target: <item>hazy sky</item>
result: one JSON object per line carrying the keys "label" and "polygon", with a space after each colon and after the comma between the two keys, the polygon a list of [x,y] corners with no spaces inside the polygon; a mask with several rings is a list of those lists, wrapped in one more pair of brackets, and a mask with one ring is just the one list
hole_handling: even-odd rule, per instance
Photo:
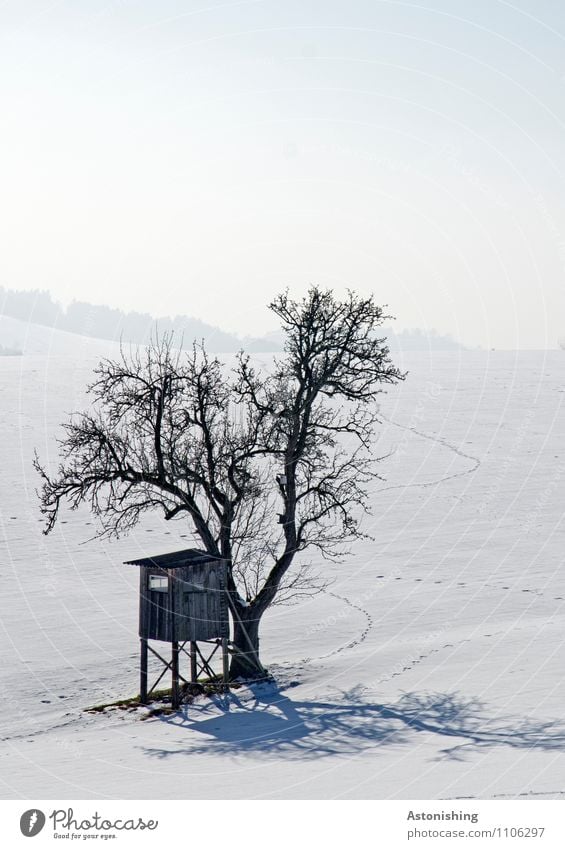
{"label": "hazy sky", "polygon": [[51,0],[0,0],[0,284],[16,288],[47,288],[63,302],[76,298],[159,314],[187,313],[236,332],[260,335],[276,326],[264,304],[286,285],[299,294],[312,282],[373,292],[398,317],[398,327],[434,327],[469,344],[500,347],[554,347],[565,329],[565,4],[557,0],[427,0],[423,3],[370,0],[254,0],[222,3],[205,0]]}

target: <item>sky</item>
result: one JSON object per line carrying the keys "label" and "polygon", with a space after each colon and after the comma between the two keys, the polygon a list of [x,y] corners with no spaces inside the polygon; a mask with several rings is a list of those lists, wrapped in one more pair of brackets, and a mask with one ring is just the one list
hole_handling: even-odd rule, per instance
{"label": "sky", "polygon": [[64,304],[76,299],[164,315],[189,314],[233,332],[258,336],[277,328],[266,304],[285,287],[298,297],[314,282],[342,293],[348,288],[374,295],[397,319],[397,329],[418,327],[451,334],[464,344],[501,348],[554,348],[565,331],[565,5],[557,0],[433,0],[406,2],[391,0],[183,0],[0,0],[0,286],[47,289]]}

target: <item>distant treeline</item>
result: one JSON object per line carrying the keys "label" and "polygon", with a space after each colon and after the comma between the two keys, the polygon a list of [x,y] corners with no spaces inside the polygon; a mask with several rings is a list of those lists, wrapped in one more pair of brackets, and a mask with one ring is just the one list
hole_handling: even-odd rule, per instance
{"label": "distant treeline", "polygon": [[183,340],[185,346],[191,346],[194,340],[205,340],[210,350],[220,352],[233,352],[243,348],[256,352],[278,350],[279,346],[272,338],[241,338],[194,318],[183,315],[155,319],[151,314],[133,311],[126,312],[103,305],[97,305],[75,300],[65,309],[53,300],[49,292],[40,290],[16,291],[0,287],[0,313],[26,322],[30,322],[94,338],[147,344],[156,333],[174,332],[176,337]]}
{"label": "distant treeline", "polygon": [[[194,318],[183,315],[155,319],[151,314],[133,311],[126,312],[103,305],[95,305],[86,302],[74,301],[65,309],[51,297],[50,293],[42,290],[16,291],[0,287],[0,314],[21,320],[75,333],[93,338],[147,344],[158,329],[158,333],[173,332],[178,339],[182,338],[185,347],[190,347],[195,340],[205,340],[208,348],[213,351],[223,353],[234,352],[243,348],[250,352],[281,351],[284,341],[284,335],[276,331],[261,338],[247,337],[243,339]],[[463,347],[450,336],[440,335],[435,331],[425,332],[419,329],[396,332],[390,326],[381,331],[393,350],[457,350]]]}
{"label": "distant treeline", "polygon": [[[379,336],[385,337],[388,345],[392,351],[424,351],[429,349],[436,350],[464,350],[463,346],[449,335],[441,335],[436,330],[424,331],[420,329],[406,329],[398,332],[390,325],[379,330]],[[283,346],[284,338],[282,333],[276,332],[269,334],[268,338],[271,342],[270,350],[277,350]],[[276,347],[271,343],[276,342]]]}
{"label": "distant treeline", "polygon": [[393,328],[389,327],[383,329],[383,334],[387,337],[388,343],[391,349],[408,351],[411,350],[425,350],[429,349],[438,350],[463,350],[463,346],[449,335],[442,335],[433,329],[429,331],[423,331],[419,329],[404,330],[397,333]]}

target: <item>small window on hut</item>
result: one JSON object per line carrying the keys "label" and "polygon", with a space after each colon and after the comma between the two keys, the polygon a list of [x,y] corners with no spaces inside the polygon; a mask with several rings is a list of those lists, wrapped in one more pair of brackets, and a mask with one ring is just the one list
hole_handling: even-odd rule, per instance
{"label": "small window on hut", "polygon": [[161,592],[168,592],[168,576],[149,575],[149,590]]}

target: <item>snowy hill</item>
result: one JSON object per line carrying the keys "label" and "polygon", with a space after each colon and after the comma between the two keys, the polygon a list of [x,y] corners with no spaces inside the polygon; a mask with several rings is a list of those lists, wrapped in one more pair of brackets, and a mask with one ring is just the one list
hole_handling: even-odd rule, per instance
{"label": "snowy hill", "polygon": [[155,518],[117,542],[87,542],[94,530],[87,512],[67,513],[51,537],[42,537],[31,460],[34,446],[45,460],[53,459],[58,426],[69,411],[83,405],[94,349],[82,350],[73,335],[50,331],[12,338],[17,325],[5,325],[5,344],[24,344],[27,357],[0,359],[2,500],[0,506],[3,640],[0,650],[0,681],[5,704],[0,720],[0,761],[4,798],[460,798],[562,798],[565,794],[565,686],[562,673],[565,609],[563,541],[565,390],[563,353],[448,352],[405,356],[402,366],[411,370],[405,383],[382,396],[378,454],[391,454],[381,467],[386,480],[373,489],[373,516],[365,526],[375,539],[358,545],[344,567],[326,567],[335,580],[326,592],[291,608],[274,608],[264,619],[262,655],[277,683],[236,690],[229,696],[201,698],[176,715],[141,720],[139,711],[114,710],[99,714],[83,713],[87,706],[138,692],[137,573],[121,563],[135,556],[187,546],[185,525]]}
{"label": "snowy hill", "polygon": [[[194,317],[183,315],[154,317],[149,314],[132,311],[128,312],[105,305],[74,301],[65,309],[47,291],[33,290],[22,291],[6,289],[0,285],[0,319],[14,319],[19,323],[12,326],[17,335],[26,339],[30,336],[50,339],[56,345],[61,333],[97,340],[107,340],[111,343],[121,341],[136,344],[148,344],[157,331],[161,334],[172,333],[188,347],[195,341],[204,339],[209,350],[216,352],[234,353],[244,346],[246,350],[256,352],[280,350],[280,346],[271,339],[248,337],[242,339]],[[9,332],[12,327],[9,320],[5,324],[5,332]]]}
{"label": "snowy hill", "polygon": [[119,348],[119,343],[93,338],[15,318],[0,314],[0,344],[21,351],[24,355],[69,356],[79,359],[90,356],[102,356],[116,352]]}

